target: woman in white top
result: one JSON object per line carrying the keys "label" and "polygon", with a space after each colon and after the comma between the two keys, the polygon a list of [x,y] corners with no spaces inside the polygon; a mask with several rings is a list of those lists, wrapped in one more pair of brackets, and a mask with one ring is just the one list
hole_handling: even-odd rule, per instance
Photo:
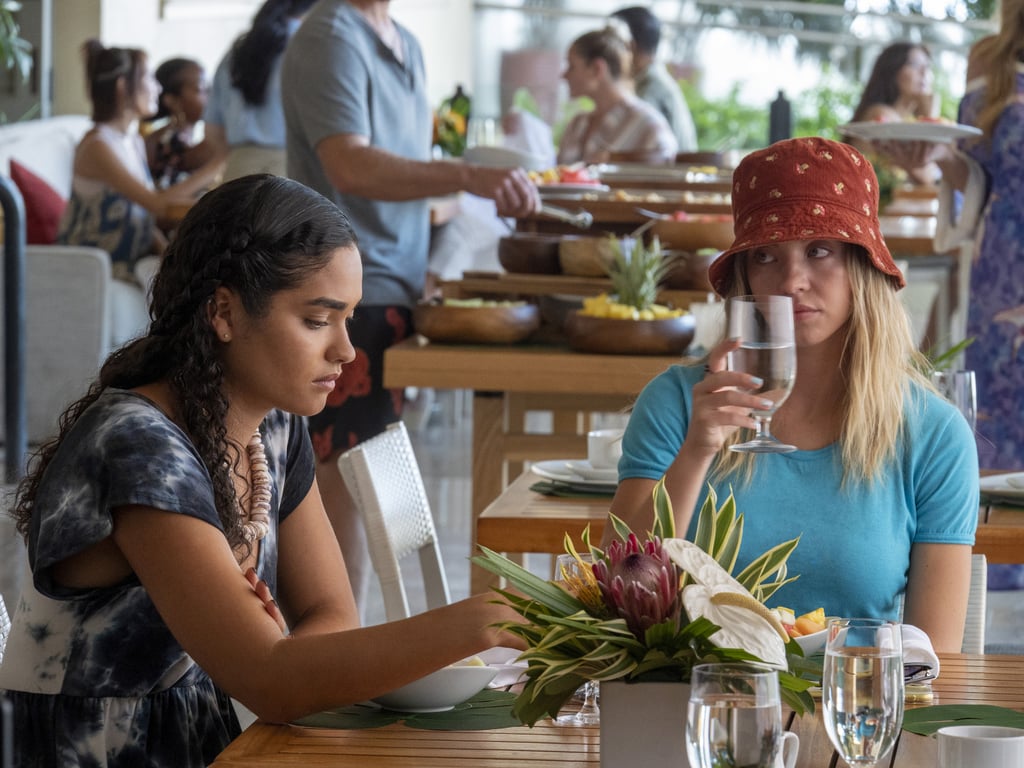
{"label": "woman in white top", "polygon": [[221,161],[211,162],[199,168],[185,181],[162,190],[155,189],[147,166],[145,148],[137,127],[140,117],[155,112],[156,84],[148,66],[146,53],[138,49],[106,48],[98,40],[88,40],[83,47],[94,126],[81,140],[76,151],[71,196],[59,226],[58,243],[99,247],[110,253],[115,278],[147,285],[149,276],[155,269],[157,260],[144,260],[148,255],[161,256],[168,242],[156,224],[170,203],[188,201],[215,180]]}
{"label": "woman in white top", "polygon": [[570,121],[561,139],[557,159],[560,164],[608,162],[612,160],[663,163],[673,162],[679,145],[670,126],[658,111],[632,93],[629,79],[631,59],[627,42],[611,26],[601,30],[589,32],[576,39],[568,50],[566,70],[563,74],[572,98],[589,97],[595,104],[593,111],[577,115]]}

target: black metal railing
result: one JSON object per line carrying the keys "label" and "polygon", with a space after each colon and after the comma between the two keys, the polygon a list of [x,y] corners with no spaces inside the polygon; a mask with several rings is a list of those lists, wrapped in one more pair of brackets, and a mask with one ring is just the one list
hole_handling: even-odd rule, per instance
{"label": "black metal railing", "polygon": [[4,373],[5,475],[2,482],[15,484],[24,472],[24,463],[27,450],[27,425],[25,368],[26,362],[25,321],[26,312],[25,299],[25,214],[23,198],[14,183],[7,176],[0,176],[0,205],[3,211],[4,245],[3,260],[3,289]]}

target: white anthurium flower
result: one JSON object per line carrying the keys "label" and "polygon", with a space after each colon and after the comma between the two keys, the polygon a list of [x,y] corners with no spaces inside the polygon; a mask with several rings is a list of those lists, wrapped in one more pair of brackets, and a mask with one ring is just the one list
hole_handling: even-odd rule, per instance
{"label": "white anthurium flower", "polygon": [[739,648],[756,656],[769,665],[782,669],[788,668],[785,647],[787,635],[773,614],[709,555],[692,542],[680,539],[671,539],[663,542],[664,550],[674,563],[688,574],[695,583],[684,588],[681,597],[684,609],[690,618],[704,617],[720,627],[711,637],[712,642],[722,648]]}

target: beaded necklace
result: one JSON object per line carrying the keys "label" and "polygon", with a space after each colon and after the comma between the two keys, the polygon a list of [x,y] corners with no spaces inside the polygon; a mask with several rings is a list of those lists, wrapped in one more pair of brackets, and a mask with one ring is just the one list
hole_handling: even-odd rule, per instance
{"label": "beaded necklace", "polygon": [[269,533],[269,517],[271,493],[271,480],[263,444],[258,429],[253,435],[247,446],[247,452],[250,462],[250,500],[248,513],[238,502],[239,512],[242,519],[243,537],[250,543],[264,538]]}

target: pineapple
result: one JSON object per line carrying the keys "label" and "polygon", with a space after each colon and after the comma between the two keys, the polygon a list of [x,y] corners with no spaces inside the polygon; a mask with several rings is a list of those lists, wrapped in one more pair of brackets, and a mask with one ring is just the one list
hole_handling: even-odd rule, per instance
{"label": "pineapple", "polygon": [[632,247],[628,254],[623,251],[621,240],[610,238],[613,258],[608,270],[614,291],[614,295],[601,294],[584,300],[582,314],[623,319],[642,320],[653,320],[681,316],[683,312],[656,303],[659,285],[674,265],[674,260],[665,259],[658,237],[653,237],[650,247],[645,245],[639,233],[635,233]]}

